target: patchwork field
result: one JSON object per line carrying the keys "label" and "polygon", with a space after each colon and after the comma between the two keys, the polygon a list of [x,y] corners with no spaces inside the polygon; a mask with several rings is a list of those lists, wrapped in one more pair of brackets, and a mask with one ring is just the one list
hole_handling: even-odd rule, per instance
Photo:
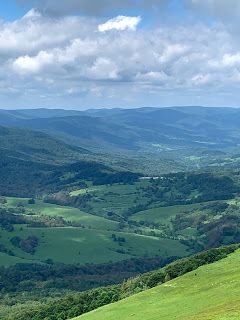
{"label": "patchwork field", "polygon": [[[40,200],[36,200],[32,205],[27,198],[13,198],[7,197],[7,202],[0,207],[16,210],[19,216],[29,219],[41,219],[49,224],[47,227],[31,227],[31,225],[24,224],[14,225],[14,230],[0,230],[1,242],[5,249],[12,252],[12,254],[1,252],[1,256],[0,265],[5,266],[11,265],[22,262],[44,262],[48,260],[55,262],[69,264],[103,263],[113,261],[117,261],[140,257],[150,257],[159,256],[164,257],[177,256],[181,257],[189,254],[187,246],[174,239],[160,238],[155,236],[140,234],[130,231],[127,227],[119,232],[119,222],[111,220],[95,215],[90,214],[76,208],[68,207],[45,203]],[[34,253],[25,252],[22,248],[14,246],[12,242],[14,238],[28,239],[33,236],[38,239],[38,244]],[[52,225],[55,221],[51,222],[50,218],[59,218],[66,224],[61,227]],[[75,227],[74,224],[81,224]]]}
{"label": "patchwork field", "polygon": [[[143,210],[140,202],[145,203],[144,191],[149,182],[142,181],[132,185],[114,185],[94,186],[72,192],[71,196],[86,194],[91,194],[90,200],[90,208],[88,212],[74,207],[47,203],[42,200],[35,199],[6,197],[0,208],[12,210],[20,217],[26,218],[25,224],[15,224],[12,230],[0,229],[1,243],[2,244],[0,265],[7,266],[22,262],[41,262],[49,261],[68,264],[105,263],[141,257],[161,257],[165,258],[175,256],[181,257],[203,249],[209,245],[209,238],[214,238],[213,247],[238,241],[238,233],[233,230],[239,224],[239,202],[237,198],[233,200],[206,202],[192,204],[155,207]],[[13,244],[13,239],[17,237],[24,241],[33,235],[38,241],[36,248],[31,253]],[[123,221],[121,217],[128,209],[130,216]],[[137,212],[129,212],[135,207]],[[150,208],[155,204],[149,204]],[[224,231],[227,227],[230,231]]]}
{"label": "patchwork field", "polygon": [[[50,258],[54,262],[60,262],[68,264],[72,264],[77,263],[81,264],[92,263],[100,263],[112,261],[116,261],[128,259],[134,257],[140,257],[144,256],[149,257],[157,255],[164,257],[173,256],[183,256],[187,254],[186,247],[177,241],[169,239],[159,239],[155,237],[145,236],[127,233],[117,233],[115,235],[125,239],[123,243],[114,241],[112,237],[112,232],[98,230],[94,230],[78,228],[31,228],[20,226],[15,226],[14,232],[1,231],[1,241],[5,246],[13,251],[16,256],[12,257],[2,256],[0,264],[5,265],[13,264],[17,262],[43,262]],[[36,236],[39,240],[39,245],[34,255],[29,254],[18,248],[12,246],[9,239],[19,235],[22,239],[32,235]]]}
{"label": "patchwork field", "polygon": [[34,215],[39,216],[61,217],[65,219],[64,220],[72,222],[80,222],[83,226],[87,227],[100,229],[107,230],[114,230],[117,226],[117,222],[84,212],[81,210],[76,208],[65,206],[61,206],[53,204],[46,203],[41,200],[35,200],[35,204],[28,204],[29,199],[18,198],[8,197],[7,200],[7,207],[14,207],[22,205],[31,213],[31,211]]}
{"label": "patchwork field", "polygon": [[106,214],[112,211],[117,214],[122,214],[132,207],[136,205],[145,204],[148,202],[148,199],[144,193],[143,188],[149,185],[147,181],[141,181],[133,184],[116,184],[110,185],[92,186],[71,192],[70,195],[73,196],[81,196],[85,194],[91,195],[91,200],[90,198],[89,204],[91,207],[91,211],[96,214]]}

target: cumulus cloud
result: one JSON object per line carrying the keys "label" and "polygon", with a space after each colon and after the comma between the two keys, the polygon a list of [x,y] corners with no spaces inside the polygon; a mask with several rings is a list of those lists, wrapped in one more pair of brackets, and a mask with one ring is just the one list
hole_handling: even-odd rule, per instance
{"label": "cumulus cloud", "polygon": [[[37,10],[32,10],[21,19],[6,23],[0,22],[0,93],[18,97],[27,97],[36,96],[42,99],[54,99],[56,105],[60,101],[89,96],[89,100],[101,99],[102,103],[115,100],[122,104],[126,98],[134,105],[138,98],[142,101],[143,92],[147,92],[146,96],[153,95],[159,98],[165,93],[165,97],[180,91],[186,93],[198,91],[205,95],[209,88],[219,94],[227,90],[232,93],[234,86],[238,87],[240,80],[240,46],[238,42],[224,25],[206,26],[197,24],[190,26],[168,26],[149,29],[136,28],[139,21],[126,19],[135,17],[114,18],[101,25],[98,18],[66,17],[53,18],[40,14]],[[114,29],[120,32],[105,32]],[[101,32],[97,32],[102,25]]]}
{"label": "cumulus cloud", "polygon": [[27,55],[18,57],[13,63],[13,68],[16,72],[24,74],[25,73],[38,73],[42,68],[44,66],[52,63],[54,58],[53,54],[45,52],[46,51],[42,51],[35,57],[31,57]]}
{"label": "cumulus cloud", "polygon": [[117,80],[118,78],[118,68],[115,62],[108,58],[98,57],[100,58],[97,58],[93,65],[89,67],[86,71],[86,75],[89,79],[96,80]]}
{"label": "cumulus cloud", "polygon": [[132,30],[132,31],[136,30],[136,29],[138,25],[141,21],[141,17],[140,16],[136,17],[120,16],[116,16],[118,17],[109,20],[103,24],[98,25],[98,29],[100,32],[104,32],[109,31],[114,29],[117,30],[121,31],[126,30]]}

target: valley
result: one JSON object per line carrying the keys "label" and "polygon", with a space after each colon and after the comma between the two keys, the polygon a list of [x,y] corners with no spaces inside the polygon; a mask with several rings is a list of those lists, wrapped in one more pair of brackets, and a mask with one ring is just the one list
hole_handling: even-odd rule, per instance
{"label": "valley", "polygon": [[[109,136],[91,132],[97,128],[94,123],[92,130],[75,132],[75,142],[72,137],[35,126],[39,121],[45,125],[54,115],[56,122],[64,120],[73,131],[73,118],[80,125],[76,117],[85,117],[84,121],[102,121],[108,119],[113,127],[117,118],[122,129],[116,127],[117,133],[124,131],[125,139],[130,131],[125,130],[126,121],[138,136],[136,125],[150,130],[148,122],[156,115],[153,109],[125,111],[121,110],[103,111],[90,111],[68,116],[71,112],[53,110],[49,113],[39,108],[34,114],[27,110],[8,113],[0,130],[0,303],[0,318],[11,320],[28,319],[28,308],[43,307],[58,299],[108,285],[116,285],[138,275],[167,265],[171,262],[206,250],[240,243],[240,180],[238,146],[232,139],[232,147],[222,144],[200,147],[192,144],[187,136],[184,145],[160,138],[157,126],[150,129],[154,131],[154,139],[140,145],[138,143],[127,149],[114,137],[109,145]],[[186,119],[197,116],[192,111],[185,108],[181,111],[174,109],[157,110],[164,122],[169,116],[169,111],[180,123],[176,124],[178,136],[182,123],[186,126]],[[57,320],[66,320],[68,312],[60,316],[57,311],[50,319]],[[223,115],[233,116],[234,110],[214,110]],[[95,134],[102,138],[98,142],[98,148],[89,142],[96,141]],[[49,317],[40,313],[36,320],[45,320]],[[196,109],[197,115],[205,114],[205,110]],[[79,311],[73,311],[72,317],[80,315]],[[127,137],[135,143],[130,133]],[[43,117],[39,120],[32,116]],[[27,123],[28,119],[34,130]],[[126,145],[131,146],[127,139]]]}
{"label": "valley", "polygon": [[240,320],[240,46],[239,42],[240,0],[234,0],[18,0],[0,1],[0,243],[0,320]]}

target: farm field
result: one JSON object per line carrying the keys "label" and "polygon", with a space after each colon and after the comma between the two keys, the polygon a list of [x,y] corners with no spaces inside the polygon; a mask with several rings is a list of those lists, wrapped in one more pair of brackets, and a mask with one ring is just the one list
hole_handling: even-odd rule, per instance
{"label": "farm field", "polygon": [[95,215],[101,213],[101,215],[107,214],[112,211],[113,212],[121,215],[125,213],[129,208],[133,207],[137,204],[139,205],[148,203],[148,199],[144,193],[143,188],[149,185],[149,181],[142,181],[132,184],[115,184],[111,185],[91,186],[81,189],[70,192],[70,196],[81,196],[87,194],[91,196],[89,203],[91,210]]}
{"label": "farm field", "polygon": [[[5,203],[1,203],[1,208],[15,211],[19,217],[26,219],[25,224],[14,225],[14,230],[0,230],[1,242],[4,248],[1,253],[1,260],[0,265],[4,266],[13,265],[20,262],[35,262],[42,263],[46,261],[69,264],[104,263],[126,260],[133,258],[140,258],[159,257],[168,258],[173,256],[182,257],[203,249],[208,243],[208,237],[212,237],[213,233],[216,234],[216,246],[237,241],[238,233],[235,233],[234,238],[225,233],[220,234],[218,225],[233,225],[239,222],[238,198],[232,200],[205,202],[193,204],[179,205],[151,208],[141,211],[142,206],[136,208],[137,212],[130,215],[128,219],[122,220],[121,212],[116,205],[125,199],[125,210],[130,210],[133,203],[129,199],[134,198],[139,199],[139,195],[149,183],[145,181],[132,185],[111,185],[96,186],[82,189],[81,193],[93,193],[93,198],[90,199],[90,208],[89,212],[73,207],[47,203],[42,200],[36,199],[32,202],[29,198],[5,197]],[[39,240],[35,251],[30,253],[12,244],[12,239],[18,237],[24,241],[33,236]],[[106,213],[112,210],[115,214],[119,212],[119,221],[116,221]]]}
{"label": "farm field", "polygon": [[[43,262],[50,258],[54,262],[69,264],[103,263],[113,261],[125,260],[135,257],[149,257],[157,255],[164,257],[173,256],[183,256],[187,254],[186,247],[175,240],[167,239],[160,239],[153,237],[127,233],[116,233],[116,235],[124,239],[124,243],[120,243],[113,240],[112,236],[112,232],[101,230],[95,230],[69,227],[59,228],[31,228],[20,226],[15,226],[15,230],[10,233],[6,231],[1,231],[1,240],[3,244],[14,252],[15,256],[5,260],[6,256],[4,256],[0,263],[2,265],[9,265],[21,262]],[[39,240],[39,244],[34,255],[25,252],[13,246],[10,241],[12,237],[19,236],[22,238],[26,238],[32,235],[36,236]]]}
{"label": "farm field", "polygon": [[[35,200],[33,204],[29,203],[30,199],[7,197],[6,203],[1,205],[2,208],[14,209],[19,211],[19,216],[24,216],[31,219],[37,219],[42,217],[48,221],[49,217],[56,218],[63,218],[67,225],[60,227],[32,227],[28,225],[14,225],[14,230],[10,232],[7,230],[0,231],[2,245],[13,253],[13,256],[2,252],[0,265],[4,266],[13,265],[17,263],[30,263],[35,262],[42,263],[50,259],[53,263],[80,264],[92,263],[96,264],[130,259],[130,258],[159,256],[164,257],[177,256],[181,257],[189,254],[187,246],[181,244],[178,240],[161,238],[147,235],[143,235],[132,232],[123,231],[117,232],[119,223],[105,218],[90,214],[76,208],[45,203],[41,200]],[[18,237],[25,239],[32,236],[38,238],[38,245],[34,254],[26,253],[20,248],[16,248],[12,243],[13,238]],[[74,223],[80,223],[80,227],[74,227]]]}
{"label": "farm field", "polygon": [[142,211],[139,212],[135,214],[131,217],[131,219],[137,221],[141,221],[143,220],[149,222],[159,223],[170,224],[172,218],[174,218],[177,214],[181,214],[187,211],[193,210],[197,211],[202,206],[199,204],[193,204],[189,205],[178,205],[166,207],[157,207]]}
{"label": "farm field", "polygon": [[77,208],[46,203],[41,200],[35,200],[35,204],[28,204],[29,199],[25,198],[21,198],[7,197],[7,203],[6,207],[15,207],[22,204],[27,210],[32,211],[35,215],[39,216],[62,217],[64,220],[72,222],[80,222],[83,226],[92,228],[103,229],[109,229],[113,230],[116,229],[117,222],[112,221],[99,216],[90,214],[83,211]]}
{"label": "farm field", "polygon": [[156,320],[160,319],[169,320],[175,319],[182,320],[238,320],[240,317],[240,300],[239,296],[240,290],[240,271],[239,267],[240,259],[240,250],[230,255],[226,258],[212,264],[203,266],[194,271],[154,288],[121,301],[117,303],[106,306],[77,318],[75,320],[103,320],[137,319]]}

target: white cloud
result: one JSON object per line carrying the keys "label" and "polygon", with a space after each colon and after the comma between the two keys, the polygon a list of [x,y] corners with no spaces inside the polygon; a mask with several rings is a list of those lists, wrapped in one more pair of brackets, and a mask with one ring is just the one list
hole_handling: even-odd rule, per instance
{"label": "white cloud", "polygon": [[96,59],[96,60],[91,67],[86,70],[87,71],[86,74],[90,79],[101,80],[114,80],[118,79],[118,69],[116,64],[112,61],[109,59],[100,57]]}
{"label": "white cloud", "polygon": [[45,51],[41,51],[36,57],[31,57],[27,55],[25,56],[18,57],[13,63],[13,69],[17,72],[21,74],[30,73],[38,73],[42,68],[42,67],[50,64],[54,61],[54,57],[52,53],[49,53]]}
{"label": "white cloud", "polygon": [[148,71],[150,72],[142,73],[138,73],[136,76],[136,80],[142,82],[144,82],[150,84],[161,84],[163,85],[169,81],[169,77],[163,72],[153,71]]}
{"label": "white cloud", "polygon": [[228,66],[232,67],[236,66],[240,66],[240,52],[238,52],[234,54],[225,54],[223,57],[222,62],[224,66]]}
{"label": "white cloud", "polygon": [[164,51],[161,55],[160,58],[160,62],[162,63],[166,63],[170,61],[176,57],[185,55],[188,49],[188,46],[177,43],[178,44],[168,44],[170,45],[166,47]]}
{"label": "white cloud", "polygon": [[[240,44],[237,38],[222,24],[211,26],[196,24],[181,26],[156,27],[151,29],[137,28],[138,20],[128,20],[136,17],[126,17],[119,19],[114,18],[103,24],[102,32],[97,32],[99,26],[99,19],[76,17],[49,18],[34,10],[15,22],[0,22],[0,100],[2,95],[10,96],[18,102],[27,97],[36,97],[45,96],[46,103],[61,104],[69,99],[76,99],[73,104],[78,103],[78,99],[88,99],[93,102],[97,96],[99,104],[111,103],[115,100],[115,105],[128,100],[135,105],[139,101],[151,101],[151,96],[155,95],[157,101],[163,101],[163,96],[168,97],[174,96],[178,104],[179,91],[188,94],[197,89],[205,97],[210,87],[216,97],[225,90],[231,92],[240,84]],[[124,32],[103,32],[111,30],[124,30]],[[103,99],[107,94],[107,100]]]}
{"label": "white cloud", "polygon": [[116,30],[120,31],[127,30],[132,30],[132,31],[136,30],[136,29],[138,25],[141,21],[141,17],[140,16],[136,17],[122,16],[118,16],[114,18],[109,20],[103,24],[98,25],[98,29],[100,32],[104,32],[112,30]]}

